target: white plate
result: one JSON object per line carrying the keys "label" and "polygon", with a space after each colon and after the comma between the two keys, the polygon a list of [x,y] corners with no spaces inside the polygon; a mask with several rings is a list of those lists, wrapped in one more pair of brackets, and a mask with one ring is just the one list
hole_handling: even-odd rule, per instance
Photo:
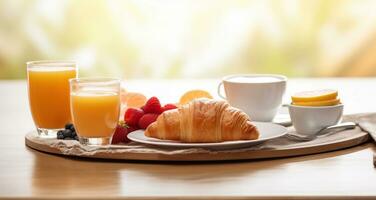
{"label": "white plate", "polygon": [[133,141],[141,143],[160,146],[169,147],[192,148],[207,148],[222,149],[239,148],[252,146],[268,140],[274,139],[282,136],[287,133],[287,129],[283,126],[277,124],[262,122],[252,122],[258,129],[260,133],[259,139],[255,140],[243,140],[231,141],[215,143],[185,143],[177,141],[167,140],[162,140],[149,137],[145,136],[143,130],[139,130],[132,132],[128,134],[128,138]]}

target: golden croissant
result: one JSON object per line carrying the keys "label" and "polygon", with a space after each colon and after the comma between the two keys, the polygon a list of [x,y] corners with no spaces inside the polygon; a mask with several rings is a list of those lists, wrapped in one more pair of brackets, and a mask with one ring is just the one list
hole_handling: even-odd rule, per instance
{"label": "golden croissant", "polygon": [[229,104],[224,101],[211,100],[207,99],[198,99],[190,102],[177,109],[167,111],[161,114],[157,119],[157,121],[148,126],[145,132],[146,136],[159,139],[171,140],[175,140],[183,142],[195,143],[212,142],[218,142],[240,140],[254,140],[259,137],[259,133],[257,129],[250,121],[249,116],[240,110],[230,106]]}

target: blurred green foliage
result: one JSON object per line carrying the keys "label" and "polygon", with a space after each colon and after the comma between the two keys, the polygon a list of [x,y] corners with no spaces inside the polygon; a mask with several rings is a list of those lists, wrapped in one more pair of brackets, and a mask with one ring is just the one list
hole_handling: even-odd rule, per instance
{"label": "blurred green foliage", "polygon": [[[353,57],[361,49],[367,51],[369,47],[364,45],[373,37],[376,25],[376,2],[371,0],[307,0],[303,1],[289,0],[243,0],[229,1],[225,0],[215,1],[208,0],[200,1],[165,1],[77,0],[1,0],[0,5],[0,79],[12,79],[25,78],[25,62],[33,60],[76,60],[79,65],[79,76],[108,75],[129,78],[212,78],[234,73],[277,73],[292,76],[332,76],[358,74],[366,76],[376,73],[372,67],[376,62],[371,59],[364,68],[347,68],[346,63],[361,62],[363,58]],[[345,67],[350,73],[342,73]]]}

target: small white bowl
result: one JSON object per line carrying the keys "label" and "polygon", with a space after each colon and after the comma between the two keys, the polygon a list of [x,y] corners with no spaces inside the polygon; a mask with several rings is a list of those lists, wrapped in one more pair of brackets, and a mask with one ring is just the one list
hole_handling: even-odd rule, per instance
{"label": "small white bowl", "polygon": [[289,113],[294,127],[297,132],[302,135],[308,136],[312,136],[322,129],[330,126],[338,124],[342,119],[342,117],[344,106],[343,104],[340,104],[332,106],[319,106],[315,107],[311,106],[299,106],[289,104]]}

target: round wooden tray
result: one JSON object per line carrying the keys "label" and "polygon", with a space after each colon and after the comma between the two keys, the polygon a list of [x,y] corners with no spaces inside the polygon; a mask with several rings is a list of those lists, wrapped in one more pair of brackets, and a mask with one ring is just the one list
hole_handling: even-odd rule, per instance
{"label": "round wooden tray", "polygon": [[236,160],[244,160],[287,157],[313,154],[343,149],[361,144],[369,140],[368,134],[357,127],[356,129],[341,132],[316,140],[308,142],[298,142],[292,143],[287,141],[287,138],[280,138],[273,141],[269,141],[257,146],[242,149],[226,150],[188,149],[179,149],[163,148],[144,145],[133,142],[126,145],[112,145],[108,147],[92,148],[94,147],[84,147],[76,141],[49,139],[39,139],[35,131],[28,133],[25,137],[25,142],[28,147],[44,152],[63,155],[81,157],[121,160],[166,161],[213,161]]}

